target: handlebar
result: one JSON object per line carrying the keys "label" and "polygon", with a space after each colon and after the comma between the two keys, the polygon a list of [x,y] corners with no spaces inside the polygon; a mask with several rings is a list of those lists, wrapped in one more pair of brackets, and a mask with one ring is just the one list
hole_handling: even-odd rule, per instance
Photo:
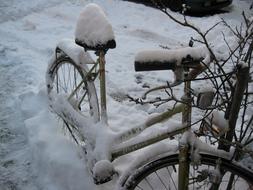
{"label": "handlebar", "polygon": [[175,70],[176,66],[176,62],[161,62],[157,61],[149,62],[143,62],[135,61],[135,71],[145,71],[162,70]]}
{"label": "handlebar", "polygon": [[210,58],[210,54],[207,48],[202,46],[199,47],[189,47],[172,50],[163,49],[161,50],[148,50],[140,52],[136,55],[135,60],[135,70],[138,71],[143,71],[164,70],[170,70],[174,71],[178,68],[185,69],[198,69],[202,62],[206,65],[209,65],[211,59]]}

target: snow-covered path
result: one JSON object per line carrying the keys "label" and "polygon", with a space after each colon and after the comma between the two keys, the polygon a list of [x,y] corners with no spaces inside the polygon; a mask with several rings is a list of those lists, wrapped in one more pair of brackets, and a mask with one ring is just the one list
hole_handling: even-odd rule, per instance
{"label": "snow-covered path", "polygon": [[[92,2],[98,3],[105,11],[114,28],[117,44],[117,49],[108,52],[107,58],[108,94],[109,119],[113,125],[128,127],[125,123],[135,123],[137,118],[144,118],[151,110],[147,107],[141,108],[124,101],[120,103],[114,99],[123,100],[122,94],[129,92],[136,96],[143,85],[154,86],[159,83],[172,79],[172,74],[163,73],[158,75],[156,73],[136,74],[133,69],[134,56],[138,50],[149,48],[156,48],[160,45],[165,45],[171,48],[183,46],[187,46],[190,37],[196,35],[192,31],[178,26],[157,10],[137,4],[115,0],[54,0],[47,2],[43,0],[28,0],[24,1],[14,0],[5,1],[0,0],[0,190],[67,190],[94,189],[91,179],[87,177],[83,162],[78,156],[75,146],[63,137],[59,129],[55,127],[57,121],[47,108],[44,77],[48,59],[52,53],[56,43],[63,38],[73,38],[76,21],[81,10],[87,3]],[[248,0],[234,0],[234,5],[228,13],[200,18],[191,18],[192,22],[205,29],[217,22],[222,17],[228,20],[231,24],[235,25],[241,22],[240,12],[250,4]],[[210,34],[210,40],[216,45],[215,50],[222,56],[225,52],[224,43],[220,43],[223,35],[216,35],[222,31],[228,36],[228,41],[234,41],[230,34],[221,26],[216,28],[214,32]],[[134,118],[131,122],[128,118]]]}

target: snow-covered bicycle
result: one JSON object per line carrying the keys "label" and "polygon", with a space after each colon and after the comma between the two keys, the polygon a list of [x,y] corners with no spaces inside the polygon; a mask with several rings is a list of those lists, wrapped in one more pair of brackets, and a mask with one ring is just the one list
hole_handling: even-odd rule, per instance
{"label": "snow-covered bicycle", "polygon": [[[179,84],[184,83],[184,93],[181,99],[177,99],[171,94],[178,102],[172,109],[148,118],[144,122],[125,131],[115,131],[109,126],[107,116],[105,70],[105,56],[108,50],[116,47],[112,28],[101,8],[94,4],[90,4],[85,7],[80,16],[77,25],[75,42],[71,40],[61,40],[55,49],[55,53],[50,61],[46,75],[47,87],[51,110],[58,115],[63,121],[75,142],[81,147],[87,162],[87,167],[97,185],[110,181],[116,181],[116,189],[208,189],[252,189],[253,173],[232,160],[232,153],[220,150],[201,141],[191,129],[192,96],[191,79],[198,75],[201,69],[209,65],[211,59],[208,50],[204,47],[190,47],[173,50],[144,51],[137,54],[135,61],[135,71],[172,70],[175,74],[175,82],[166,86],[170,88]],[[160,128],[145,135],[141,135],[157,123],[164,122],[178,113],[182,113],[182,121],[179,125],[171,123],[166,127]],[[209,89],[198,96],[198,102],[203,109],[207,108],[212,102],[213,91]],[[127,167],[120,167],[116,164],[118,158],[130,153],[134,155],[124,162],[129,162]],[[100,81],[99,101],[94,83],[98,77]],[[224,133],[228,128],[217,125],[216,133]],[[88,51],[94,51],[98,57],[97,61],[93,61]],[[170,139],[179,136],[178,144],[170,144]],[[242,66],[237,70],[239,72],[247,67]],[[148,93],[159,88],[148,90]],[[221,123],[227,122],[222,120]]]}

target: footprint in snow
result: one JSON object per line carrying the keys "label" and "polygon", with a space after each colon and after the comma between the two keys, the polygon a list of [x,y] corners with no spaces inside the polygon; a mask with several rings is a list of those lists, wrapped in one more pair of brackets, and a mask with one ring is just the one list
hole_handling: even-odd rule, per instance
{"label": "footprint in snow", "polygon": [[32,22],[28,20],[26,20],[23,25],[23,30],[28,31],[32,31],[36,30],[36,25]]}

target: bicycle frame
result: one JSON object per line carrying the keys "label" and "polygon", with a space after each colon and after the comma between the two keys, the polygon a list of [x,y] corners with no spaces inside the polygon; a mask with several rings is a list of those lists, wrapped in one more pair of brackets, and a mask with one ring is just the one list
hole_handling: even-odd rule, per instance
{"label": "bicycle frame", "polygon": [[[100,113],[101,117],[100,119],[103,123],[107,124],[108,122],[107,114],[106,95],[106,87],[105,68],[105,51],[101,50],[102,51],[97,52],[98,56],[99,56],[97,60],[92,67],[88,72],[85,78],[85,80],[90,80],[94,81],[99,75],[100,83]],[[77,85],[76,89],[72,92],[68,98],[68,101],[74,95],[76,91],[80,88],[84,81],[81,81],[80,84]],[[97,71],[97,67],[99,66],[99,68]]]}
{"label": "bicycle frame", "polygon": [[[147,120],[143,125],[132,128],[130,130],[126,131],[119,135],[117,137],[115,140],[120,143],[123,143],[124,141],[133,139],[145,129],[163,121],[167,120],[173,116],[178,113],[182,113],[182,126],[176,129],[168,130],[158,135],[156,134],[148,138],[136,143],[136,142],[131,143],[126,146],[120,144],[112,149],[111,154],[111,160],[134,151],[138,150],[155,143],[174,136],[178,134],[181,134],[190,129],[191,125],[191,82],[187,80],[184,84],[184,95],[182,98],[183,103],[181,103],[172,110],[167,111]],[[101,51],[97,52],[98,56],[97,61],[88,73],[86,77],[91,77],[88,75],[99,76],[100,84],[100,100],[101,118],[100,118],[103,123],[107,124],[106,97],[106,89],[105,66],[105,51]],[[179,153],[180,157],[179,168],[179,176],[178,187],[182,190],[186,190],[188,186],[189,165],[188,156],[189,148],[188,144],[180,144]],[[185,70],[184,75],[185,78],[188,78],[189,70]],[[96,70],[97,64],[99,67],[98,74],[95,73],[91,74]]]}
{"label": "bicycle frame", "polygon": [[[57,107],[56,112],[60,117],[64,118],[64,121],[71,126],[76,126],[75,130],[80,133],[81,138],[87,142],[87,146],[84,147],[87,154],[92,156],[87,158],[88,166],[91,172],[96,163],[104,159],[112,161],[121,156],[148,146],[181,133],[184,137],[179,140],[179,146],[173,151],[179,151],[178,188],[185,190],[188,188],[189,178],[188,180],[189,172],[189,151],[191,147],[189,145],[192,141],[187,138],[191,131],[191,105],[192,101],[191,86],[191,81],[188,80],[189,70],[184,69],[185,80],[184,83],[184,95],[179,103],[171,110],[166,111],[148,119],[143,123],[137,126],[131,128],[126,131],[115,134],[106,142],[106,146],[110,145],[111,148],[103,153],[97,157],[94,149],[97,137],[101,137],[102,134],[87,136],[84,135],[93,128],[92,124],[93,120],[83,116],[74,110],[74,109],[69,103],[63,106]],[[82,87],[82,84],[88,81],[93,82],[99,75],[100,83],[100,107],[101,111],[100,117],[100,121],[104,126],[110,128],[107,124],[106,104],[105,57],[105,51],[101,52],[96,52],[98,56],[97,62],[93,62],[89,67],[85,67],[85,75],[82,81],[76,87],[69,97],[69,100],[76,91]],[[179,126],[168,126],[167,128],[161,129],[156,133],[148,136],[144,139],[137,138],[139,134],[146,129],[156,124],[167,120],[178,113],[182,113],[182,124]],[[194,148],[198,148],[201,152],[215,154],[215,155],[220,154],[224,155],[224,151],[215,148],[207,151],[198,145]],[[158,155],[152,154],[147,159],[141,163],[142,165],[155,158],[159,155],[170,151],[166,150],[159,151]],[[79,128],[87,129],[83,127],[88,127],[87,131],[79,131]],[[226,153],[224,157],[231,158],[230,153]],[[84,99],[84,97],[80,97],[80,101]],[[73,110],[76,114],[70,114]],[[82,96],[87,96],[87,92]],[[105,148],[102,143],[101,148]],[[106,130],[100,130],[106,133]],[[101,128],[101,125],[96,126]]]}
{"label": "bicycle frame", "polygon": [[[88,133],[96,127],[100,127],[100,124],[96,126],[93,124],[99,121],[104,126],[109,128],[107,114],[106,91],[106,85],[105,66],[106,62],[105,57],[107,50],[102,48],[114,48],[115,44],[112,46],[107,44],[103,44],[94,48],[82,43],[76,43],[88,50],[96,50],[96,54],[98,58],[89,69],[88,72],[84,62],[72,55],[69,55],[63,51],[63,53],[72,58],[71,65],[81,70],[81,76],[83,79],[76,87],[76,83],[73,88],[75,88],[68,98],[69,101],[65,101],[66,97],[62,96],[56,97],[56,104],[64,103],[63,106],[56,107],[56,113],[61,117],[71,133],[72,127],[75,131],[77,137],[80,133],[81,138],[77,140],[75,139],[76,143],[85,142],[84,145],[80,144],[85,150],[85,154],[89,155],[87,159],[88,166],[92,175],[95,170],[95,166],[99,161],[108,160],[112,161],[119,157],[161,141],[182,133],[183,137],[179,141],[178,152],[179,150],[178,185],[179,190],[187,190],[189,183],[189,169],[190,163],[189,159],[190,145],[194,148],[198,149],[200,147],[191,144],[191,140],[187,139],[189,134],[193,134],[191,131],[192,96],[191,91],[191,81],[189,80],[189,68],[200,71],[199,67],[202,60],[205,65],[211,61],[210,55],[204,51],[197,51],[192,54],[199,54],[199,56],[195,57],[197,65],[192,63],[194,63],[193,58],[189,56],[191,51],[183,56],[188,66],[184,66],[182,58],[182,64],[176,65],[167,68],[175,70],[179,68],[183,70],[185,79],[184,84],[184,94],[180,102],[172,109],[159,114],[157,116],[150,118],[142,124],[129,129],[129,130],[116,134],[110,139],[104,137],[106,143],[97,143],[97,139],[106,133],[106,130],[101,130],[102,134],[96,130]],[[144,139],[138,138],[138,135],[146,129],[156,124],[167,120],[178,113],[182,113],[182,124],[179,126],[169,126],[165,129],[161,129],[157,133],[150,135]],[[236,104],[232,104],[232,110],[236,115],[231,114],[231,120],[229,117],[229,122],[235,124],[224,140],[232,141],[234,131],[237,118],[234,117],[238,115],[240,107],[241,100]],[[81,104],[87,95],[91,110],[90,115],[94,113],[91,107],[94,106],[95,113],[92,121],[89,117],[84,117],[77,109],[81,110]],[[95,86],[91,83],[99,76],[100,86],[100,101],[97,101],[97,96],[95,92]],[[102,183],[113,176],[114,171],[109,173],[106,179],[102,179],[105,176],[102,176],[100,181]],[[72,100],[72,98],[78,90],[82,88],[81,95]],[[103,153],[96,154],[96,144],[101,145],[98,149],[102,148]],[[51,64],[56,67],[51,69],[57,73],[59,63]],[[61,48],[56,47],[56,60],[57,58],[57,53],[61,53]],[[158,88],[150,89],[145,95],[150,92],[160,89]],[[92,88],[86,87],[86,83],[92,84]],[[155,155],[154,153],[147,160],[153,159]],[[53,76],[48,71],[50,81]],[[243,89],[238,88],[241,94],[243,95]],[[48,82],[48,89],[53,87]],[[223,149],[230,149],[230,145]],[[214,148],[217,153],[222,152]],[[78,46],[80,51],[82,53],[82,48]],[[168,151],[166,148],[160,152]],[[194,65],[189,67],[188,63]],[[108,152],[108,145],[111,146]],[[95,99],[95,103],[90,101]],[[98,109],[97,102],[100,104]],[[67,50],[70,48],[64,46]],[[155,63],[152,67],[156,67]],[[197,75],[199,72],[193,74]],[[244,86],[246,84],[237,86]]]}

